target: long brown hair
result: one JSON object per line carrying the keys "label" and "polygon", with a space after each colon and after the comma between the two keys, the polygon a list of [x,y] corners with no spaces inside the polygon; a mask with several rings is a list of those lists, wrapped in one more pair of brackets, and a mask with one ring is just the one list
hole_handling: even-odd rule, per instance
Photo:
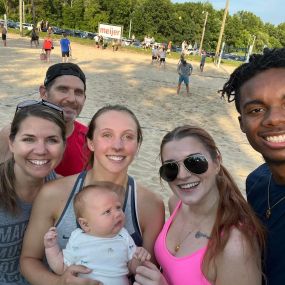
{"label": "long brown hair", "polygon": [[[27,106],[17,111],[12,122],[10,131],[9,140],[14,141],[23,121],[27,118],[32,116],[44,119],[52,122],[56,124],[61,130],[61,136],[64,143],[66,139],[65,136],[66,136],[65,123],[63,118],[59,112],[47,106],[38,104],[36,105]],[[18,199],[15,188],[15,179],[14,166],[15,162],[13,157],[0,164],[0,207],[8,212],[13,215],[19,214],[19,209],[17,201]]]}
{"label": "long brown hair", "polygon": [[[252,248],[255,248],[257,242],[260,250],[263,250],[265,245],[265,233],[264,228],[255,215],[250,206],[242,195],[238,187],[225,167],[221,165],[220,170],[216,177],[216,182],[220,197],[215,222],[211,234],[211,238],[208,244],[203,260],[202,271],[205,276],[208,271],[210,262],[214,261],[217,257],[224,249],[229,239],[231,230],[235,227],[243,234]],[[197,127],[188,125],[184,125],[176,128],[164,136],[160,148],[160,158],[163,163],[162,152],[164,145],[170,141],[179,140],[188,137],[194,137],[201,142],[209,153],[213,161],[217,160],[221,154],[212,137],[204,129]]]}

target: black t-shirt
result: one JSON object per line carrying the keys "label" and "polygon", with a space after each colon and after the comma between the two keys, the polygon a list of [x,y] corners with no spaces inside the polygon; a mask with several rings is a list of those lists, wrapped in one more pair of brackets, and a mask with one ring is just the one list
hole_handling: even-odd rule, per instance
{"label": "black t-shirt", "polygon": [[252,207],[267,229],[267,245],[264,254],[264,271],[267,281],[263,280],[263,284],[272,285],[281,285],[285,284],[285,199],[272,208],[273,205],[285,196],[285,185],[280,185],[276,184],[272,176],[271,180],[269,192],[271,211],[271,215],[269,219],[266,218],[266,211],[268,208],[268,187],[271,175],[271,172],[267,164],[265,163],[252,172],[247,178],[246,183],[246,189],[248,202]]}

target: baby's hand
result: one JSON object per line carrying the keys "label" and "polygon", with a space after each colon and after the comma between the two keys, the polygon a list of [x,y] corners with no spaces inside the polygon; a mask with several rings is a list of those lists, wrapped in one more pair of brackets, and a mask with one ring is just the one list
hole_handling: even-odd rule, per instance
{"label": "baby's hand", "polygon": [[45,234],[44,239],[44,244],[45,248],[49,248],[54,247],[57,243],[57,236],[56,227],[51,227],[47,233]]}
{"label": "baby's hand", "polygon": [[150,254],[145,248],[141,247],[137,247],[136,251],[134,255],[134,258],[138,259],[140,262],[149,261],[151,259],[151,255]]}

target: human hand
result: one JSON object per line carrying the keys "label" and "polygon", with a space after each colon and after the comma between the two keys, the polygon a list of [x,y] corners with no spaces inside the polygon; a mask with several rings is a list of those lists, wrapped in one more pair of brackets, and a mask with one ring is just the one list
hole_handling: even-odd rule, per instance
{"label": "human hand", "polygon": [[44,236],[44,244],[45,248],[49,248],[54,247],[57,243],[57,234],[56,227],[51,227],[48,231]]}
{"label": "human hand", "polygon": [[78,274],[89,274],[92,270],[84,266],[80,265],[70,265],[60,277],[59,275],[58,283],[57,281],[56,285],[105,285],[101,282],[96,280],[94,280],[87,278],[82,277],[78,277]]}
{"label": "human hand", "polygon": [[136,251],[134,255],[134,258],[138,259],[140,262],[149,261],[151,259],[151,255],[150,254],[145,248],[141,247],[137,247]]}
{"label": "human hand", "polygon": [[167,281],[165,279],[162,274],[156,266],[152,263],[148,261],[146,261],[142,266],[138,266],[136,270],[135,281],[133,285],[168,285]]}

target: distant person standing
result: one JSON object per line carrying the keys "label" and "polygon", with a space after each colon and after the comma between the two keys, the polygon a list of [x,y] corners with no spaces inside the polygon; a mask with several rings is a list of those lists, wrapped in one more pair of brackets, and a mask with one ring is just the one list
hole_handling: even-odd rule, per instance
{"label": "distant person standing", "polygon": [[94,36],[94,38],[95,44],[98,49],[99,47],[99,38],[97,34]]}
{"label": "distant person standing", "polygon": [[156,63],[158,59],[158,52],[159,52],[157,47],[155,44],[152,48],[152,65],[155,61]]}
{"label": "distant person standing", "polygon": [[201,56],[200,67],[200,71],[203,72],[206,59],[207,55],[206,57],[206,53],[207,52],[203,51]]}
{"label": "distant person standing", "polygon": [[166,51],[165,47],[162,47],[159,52],[160,64],[159,63],[160,67],[162,64],[165,69],[166,57]]}
{"label": "distant person standing", "polygon": [[103,50],[104,47],[104,40],[102,35],[100,35],[99,38],[99,47],[100,45]]}
{"label": "distant person standing", "polygon": [[39,21],[38,23],[37,21],[37,26],[36,27],[38,32],[41,32],[41,21]]}
{"label": "distant person standing", "polygon": [[170,55],[172,47],[172,41],[169,41],[168,43],[167,50],[167,54],[169,54]]}
{"label": "distant person standing", "polygon": [[115,51],[116,43],[115,39],[112,39],[112,47],[113,53]]}
{"label": "distant person standing", "polygon": [[47,32],[48,31],[50,24],[49,26],[49,21],[47,20],[45,24],[45,28]]}
{"label": "distant person standing", "polygon": [[53,34],[53,29],[50,25],[47,30],[47,32],[49,35]]}
{"label": "distant person standing", "polygon": [[188,45],[186,40],[185,39],[182,43],[181,47],[182,51],[182,55],[186,56],[187,54]]}
{"label": "distant person standing", "polygon": [[3,25],[5,24],[1,24],[0,28],[1,26],[2,39],[4,47],[8,46],[7,45],[6,38],[7,40],[7,30],[5,26]]}
{"label": "distant person standing", "polygon": [[42,19],[40,23],[40,31],[43,32],[45,28],[45,25],[43,19]]}
{"label": "distant person standing", "polygon": [[51,51],[54,47],[53,46],[53,42],[50,34],[47,34],[46,38],[44,40],[43,44],[43,48],[41,48],[45,51],[46,55],[46,61],[49,62],[50,62],[50,59]]}
{"label": "distant person standing", "polygon": [[71,54],[71,46],[70,41],[67,37],[67,34],[65,33],[63,33],[63,37],[60,41],[61,50],[62,56],[62,62],[65,63],[63,62],[68,62],[69,58]]}
{"label": "distant person standing", "polygon": [[32,45],[34,42],[36,49],[39,45],[39,38],[38,31],[34,25],[33,28],[31,31],[31,39],[30,44],[32,48]]}
{"label": "distant person standing", "polygon": [[193,66],[184,59],[184,57],[181,57],[180,63],[178,64],[177,71],[179,75],[179,77],[177,89],[177,94],[178,96],[181,88],[182,81],[183,82],[184,82],[186,86],[187,95],[190,95],[189,88],[189,78],[192,73],[193,69]]}

